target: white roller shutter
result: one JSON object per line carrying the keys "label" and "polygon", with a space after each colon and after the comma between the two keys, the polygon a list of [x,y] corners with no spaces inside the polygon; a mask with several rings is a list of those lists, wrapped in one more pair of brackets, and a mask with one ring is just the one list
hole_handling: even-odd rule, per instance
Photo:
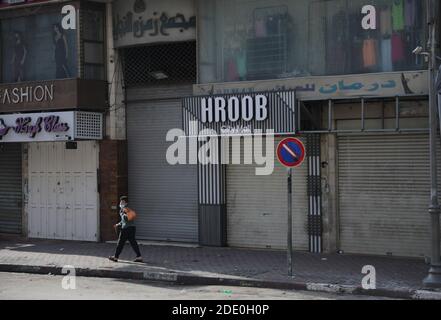
{"label": "white roller shutter", "polygon": [[139,214],[136,222],[137,234],[140,239],[188,242],[194,243],[198,241],[198,208],[197,165],[169,165],[166,158],[167,149],[173,143],[166,141],[167,132],[172,129],[182,129],[182,116],[181,103],[179,99],[173,100],[154,101],[130,104],[127,111],[128,157],[129,185],[129,203]]}
{"label": "white roller shutter", "polygon": [[[398,256],[421,256],[429,254],[430,246],[430,234],[428,209],[430,192],[429,159],[429,138],[426,134],[344,136],[338,137],[338,150],[339,162],[338,171],[340,230],[340,239],[341,249],[347,253],[374,254],[392,254]],[[441,179],[441,164],[438,175]],[[438,149],[438,160],[441,155]]]}
{"label": "white roller shutter", "polygon": [[[274,153],[274,173],[269,176],[259,176],[255,174],[256,165],[227,165],[227,212],[228,226],[227,230],[229,246],[239,247],[286,249],[287,245],[287,169],[279,163]],[[295,250],[308,250],[308,236],[307,232],[308,214],[307,187],[307,166],[306,161],[302,166],[293,170],[293,244]],[[281,138],[275,138],[275,150]],[[253,152],[249,145],[245,152]]]}

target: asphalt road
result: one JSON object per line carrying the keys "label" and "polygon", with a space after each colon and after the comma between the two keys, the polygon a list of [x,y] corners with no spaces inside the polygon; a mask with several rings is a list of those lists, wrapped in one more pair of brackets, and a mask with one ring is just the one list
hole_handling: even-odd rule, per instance
{"label": "asphalt road", "polygon": [[[354,299],[358,300],[371,299],[379,299],[374,297],[342,295],[322,293],[254,288],[210,286],[176,286],[168,284],[116,279],[91,278],[77,277],[75,281],[76,289],[72,290],[63,289],[63,276],[0,273],[0,300],[115,300],[219,300],[259,300],[263,299],[274,300],[343,300]],[[74,284],[65,279],[64,285]]]}

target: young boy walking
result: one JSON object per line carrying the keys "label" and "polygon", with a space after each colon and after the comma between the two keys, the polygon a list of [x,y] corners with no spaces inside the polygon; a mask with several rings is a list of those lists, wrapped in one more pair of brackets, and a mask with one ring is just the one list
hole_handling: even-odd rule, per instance
{"label": "young boy walking", "polygon": [[117,262],[127,240],[130,242],[131,246],[136,253],[136,257],[134,262],[143,262],[143,261],[136,238],[136,229],[134,221],[130,221],[126,212],[126,208],[128,208],[128,197],[123,195],[120,199],[120,210],[119,214],[121,218],[120,222],[113,227],[120,228],[119,238],[115,254],[114,256],[110,256],[109,259],[114,262]]}

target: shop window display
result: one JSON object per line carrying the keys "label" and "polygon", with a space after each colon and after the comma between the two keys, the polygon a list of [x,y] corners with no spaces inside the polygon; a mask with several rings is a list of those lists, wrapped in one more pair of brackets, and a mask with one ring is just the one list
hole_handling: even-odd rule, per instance
{"label": "shop window display", "polygon": [[361,23],[366,14],[362,14],[362,9],[367,3],[362,0],[270,1],[257,0],[251,1],[229,0],[201,0],[199,4],[200,19],[199,38],[204,45],[200,47],[200,82],[240,81],[309,76],[353,74],[379,72],[406,71],[425,69],[424,60],[412,54],[412,50],[417,46],[425,44],[425,1],[413,0],[374,0],[369,2],[375,9],[376,27],[365,31]]}
{"label": "shop window display", "polygon": [[5,19],[1,21],[2,74],[2,83],[8,83],[56,79],[77,78],[77,49],[76,40],[77,34],[75,30],[64,30],[61,26],[61,18],[60,14],[55,13],[53,14],[42,14],[16,18]]}

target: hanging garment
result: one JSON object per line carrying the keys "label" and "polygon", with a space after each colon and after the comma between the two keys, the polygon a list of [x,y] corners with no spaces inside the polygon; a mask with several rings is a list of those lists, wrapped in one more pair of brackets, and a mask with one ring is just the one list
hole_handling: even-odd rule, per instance
{"label": "hanging garment", "polygon": [[392,33],[392,22],[391,11],[389,7],[386,8],[380,11],[380,31],[382,36],[390,36]]}
{"label": "hanging garment", "polygon": [[329,40],[326,45],[326,68],[327,74],[342,74],[346,72],[347,56],[347,32],[348,26],[346,17],[346,13],[344,11],[340,11],[333,16],[331,25],[328,29],[328,38]]}
{"label": "hanging garment", "polygon": [[398,63],[402,62],[405,58],[405,49],[404,42],[400,33],[394,33],[391,38],[391,43],[392,49],[391,47],[392,55],[391,53],[392,59],[392,63]]}
{"label": "hanging garment", "polygon": [[400,31],[404,29],[404,0],[394,0],[393,3],[392,8],[392,12],[393,30],[396,31]]}
{"label": "hanging garment", "polygon": [[350,73],[362,73],[366,70],[363,70],[363,43],[362,41],[357,39],[353,39],[352,41],[351,50],[351,64]]}
{"label": "hanging garment", "polygon": [[385,72],[389,72],[393,71],[392,58],[392,56],[391,39],[384,39],[381,41],[381,45],[382,69],[381,71]]}
{"label": "hanging garment", "polygon": [[265,37],[267,36],[266,22],[262,19],[257,19],[255,22],[255,34],[256,38]]}
{"label": "hanging garment", "polygon": [[376,66],[377,62],[376,55],[377,41],[374,39],[365,39],[363,43],[363,66],[366,68],[370,68]]}
{"label": "hanging garment", "polygon": [[240,80],[246,80],[247,73],[247,69],[246,62],[247,64],[246,56],[245,52],[243,50],[237,54],[236,58],[236,62],[238,75],[240,78]]}
{"label": "hanging garment", "polygon": [[273,15],[267,17],[266,26],[268,36],[269,35],[278,35],[280,34],[282,30],[281,29],[282,17],[279,15]]}
{"label": "hanging garment", "polygon": [[405,26],[409,28],[411,28],[415,27],[415,21],[416,5],[415,0],[406,0],[404,8],[405,8]]}
{"label": "hanging garment", "polygon": [[233,60],[232,58],[228,60],[227,67],[227,81],[235,81],[239,80],[239,76],[236,63],[234,59]]}

